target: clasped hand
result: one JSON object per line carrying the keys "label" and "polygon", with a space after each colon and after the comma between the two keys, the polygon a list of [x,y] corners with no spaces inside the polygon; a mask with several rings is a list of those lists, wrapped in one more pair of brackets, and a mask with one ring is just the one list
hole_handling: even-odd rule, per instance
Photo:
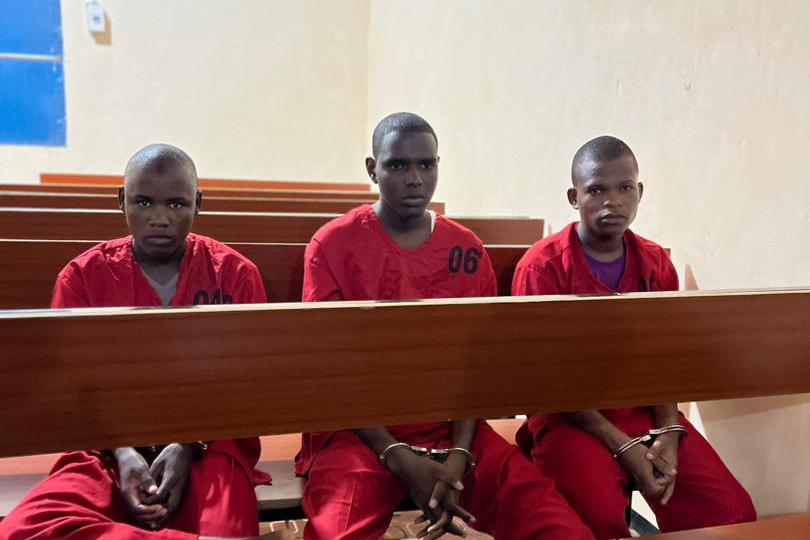
{"label": "clasped hand", "polygon": [[640,444],[629,449],[618,457],[620,462],[633,478],[638,489],[644,496],[657,500],[664,506],[668,503],[674,492],[677,470],[679,437],[678,433],[666,433],[658,436],[649,448]]}
{"label": "clasped hand", "polygon": [[159,528],[173,513],[179,505],[189,474],[193,456],[190,448],[177,442],[166,446],[153,462],[150,468],[144,458],[133,448],[119,448],[114,452],[118,465],[121,492],[131,515],[138,524],[153,529]]}
{"label": "clasped hand", "polygon": [[461,525],[452,520],[456,516],[468,523],[473,523],[476,519],[459,505],[459,492],[464,489],[462,479],[467,467],[466,455],[458,453],[450,453],[442,464],[424,456],[418,456],[405,448],[391,453],[387,461],[391,471],[402,480],[408,490],[410,496],[423,513],[416,522],[428,524],[417,536],[429,540],[434,540],[447,533],[463,537],[467,534]]}

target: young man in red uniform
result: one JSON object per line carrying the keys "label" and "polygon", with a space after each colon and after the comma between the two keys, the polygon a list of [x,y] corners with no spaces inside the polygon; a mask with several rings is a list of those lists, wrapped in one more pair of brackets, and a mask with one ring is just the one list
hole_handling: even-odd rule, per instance
{"label": "young man in red uniform", "polygon": [[[397,505],[409,494],[425,514],[425,538],[437,538],[445,533],[462,534],[461,527],[452,521],[455,515],[502,539],[588,539],[592,536],[546,478],[484,421],[466,420],[305,434],[297,463],[297,473],[309,476],[304,493],[304,509],[309,519],[304,538],[327,540],[381,538]],[[496,295],[496,279],[482,242],[468,229],[426,209],[436,187],[438,162],[436,133],[424,119],[410,113],[398,113],[381,120],[373,134],[373,157],[366,158],[367,172],[380,190],[380,200],[373,205],[361,206],[323,226],[314,236],[306,251],[303,296],[305,301],[352,300],[398,300]],[[418,454],[416,447],[444,450],[441,461]]]}
{"label": "young man in red uniform", "polygon": [[[254,469],[261,451],[258,438],[174,444],[145,448],[118,448],[112,451],[71,452],[60,457],[49,475],[0,524],[0,539],[176,539],[194,539],[200,537],[255,537],[258,533],[258,512],[254,485],[269,482],[269,477]],[[266,302],[266,294],[256,266],[231,248],[212,239],[189,232],[201,203],[194,164],[184,152],[169,145],[151,145],[137,152],[128,163],[118,202],[125,214],[131,236],[102,243],[77,256],[59,273],[53,293],[52,308],[127,306],[185,306],[194,304]],[[145,347],[160,347],[144,336]]]}
{"label": "young man in red uniform", "polygon": [[[655,513],[662,532],[755,520],[756,516],[750,497],[705,440],[678,411],[675,403],[645,407],[583,411],[559,415],[532,415],[518,433],[518,440],[542,471],[556,480],[557,487],[599,539],[630,536],[625,518],[632,487],[639,489]],[[581,221],[533,245],[517,265],[512,288],[513,295],[575,294],[678,290],[678,276],[664,248],[633,233],[629,228],[634,219],[644,186],[638,181],[638,164],[630,148],[618,139],[606,136],[594,139],[580,148],[573,159],[572,172],[573,187],[568,189],[568,201],[580,214]],[[650,447],[635,439],[657,429],[661,431]]]}

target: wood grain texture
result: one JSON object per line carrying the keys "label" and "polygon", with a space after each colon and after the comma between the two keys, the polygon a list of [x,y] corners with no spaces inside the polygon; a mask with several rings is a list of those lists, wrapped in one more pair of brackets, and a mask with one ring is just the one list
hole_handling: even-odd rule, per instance
{"label": "wood grain texture", "polygon": [[765,519],[757,522],[691,530],[640,537],[658,540],[808,540],[810,536],[810,514],[799,514]]}
{"label": "wood grain texture", "polygon": [[0,343],[4,344],[0,375],[3,385],[0,401],[0,456],[22,455],[80,448],[151,444],[169,440],[195,440],[420,422],[453,418],[482,418],[524,413],[810,392],[810,290],[775,292],[637,294],[612,297],[559,297],[476,299],[395,303],[269,304],[249,306],[212,306],[171,310],[88,310],[0,314]]}
{"label": "wood grain texture", "polygon": [[[378,194],[369,192],[328,190],[294,190],[272,189],[247,189],[207,188],[203,190],[204,197],[249,197],[272,198],[315,199],[344,199],[370,201],[378,200]],[[60,193],[93,194],[117,196],[118,186],[105,185],[35,184],[0,183],[0,190],[7,191],[38,193]]]}
{"label": "wood grain texture", "polygon": [[[20,309],[45,308],[49,306],[54,282],[59,271],[73,258],[96,244],[92,241],[4,240],[0,240],[0,274],[2,282],[0,289],[0,309]],[[270,302],[300,302],[302,295],[304,244],[232,243],[228,244],[254,262],[259,268]],[[526,250],[527,246],[493,246],[487,248],[498,280],[499,295],[510,295],[512,277],[516,264]]]}
{"label": "wood grain texture", "polygon": [[[285,181],[277,180],[251,180],[199,178],[198,185],[202,188],[255,189],[290,189],[313,190],[338,190],[366,192],[370,191],[370,183],[364,182],[351,183],[337,182]],[[54,173],[41,173],[40,178],[40,183],[46,185],[91,185],[118,186],[123,183],[123,175],[101,175]]]}
{"label": "wood grain texture", "polygon": [[[114,210],[33,209],[0,208],[0,238],[70,240],[103,240],[127,235],[128,231],[122,213]],[[193,231],[225,242],[278,242],[307,243],[318,229],[337,214],[316,214],[203,212],[195,219]],[[542,237],[543,219],[513,218],[452,218],[477,234],[485,244],[514,245],[528,245]]]}
{"label": "wood grain texture", "polygon": [[[237,197],[204,197],[202,208],[207,211],[244,212],[324,213],[341,214],[368,202],[363,200],[339,199],[335,200],[325,199],[300,199]],[[41,208],[105,209],[118,210],[118,195],[55,193],[37,193],[14,191],[0,191],[0,207]],[[445,205],[440,202],[432,202],[428,207],[439,213],[444,213]]]}

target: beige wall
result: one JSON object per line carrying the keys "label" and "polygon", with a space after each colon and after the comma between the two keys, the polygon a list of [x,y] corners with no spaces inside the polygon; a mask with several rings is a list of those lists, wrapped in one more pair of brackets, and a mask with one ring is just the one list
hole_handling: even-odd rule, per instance
{"label": "beige wall", "polygon": [[[571,156],[581,143],[605,132],[624,138],[637,153],[646,190],[635,229],[671,248],[679,270],[690,263],[702,288],[762,287],[810,284],[810,214],[803,163],[810,144],[810,1],[706,1],[650,2],[646,0],[564,1],[403,0],[371,3],[369,34],[369,129],[383,114],[403,108],[424,114],[438,130],[442,160],[438,197],[447,202],[448,212],[458,214],[523,214],[546,217],[555,231],[576,217],[565,201]],[[755,498],[762,513],[808,510],[810,475],[810,395],[706,404],[700,407],[708,435]]]}
{"label": "beige wall", "polygon": [[63,0],[62,5],[67,113],[67,146],[63,148],[0,146],[0,177],[5,181],[37,181],[40,171],[120,173],[133,150],[158,139],[184,147],[197,162],[199,173],[210,177],[352,181],[364,178],[362,163],[353,155],[365,142],[368,0],[342,0],[338,3],[309,0],[286,1],[254,0],[224,1],[171,0],[102,0],[110,23],[109,39],[96,39],[85,29],[83,0]]}

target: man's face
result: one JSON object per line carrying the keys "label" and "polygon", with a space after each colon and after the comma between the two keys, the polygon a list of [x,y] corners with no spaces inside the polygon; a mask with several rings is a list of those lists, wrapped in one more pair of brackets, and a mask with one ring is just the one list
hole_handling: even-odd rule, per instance
{"label": "man's face", "polygon": [[643,193],[643,186],[638,180],[637,164],[631,155],[624,155],[612,161],[597,161],[586,159],[574,169],[576,186],[569,189],[568,198],[572,205],[578,207],[582,223],[598,236],[614,236],[623,234],[635,218],[638,205]]}
{"label": "man's face", "polygon": [[437,140],[429,133],[404,133],[392,132],[384,137],[376,159],[368,158],[367,168],[372,180],[379,185],[381,201],[404,220],[412,219],[423,215],[434,194],[437,185],[439,158],[437,152]]}
{"label": "man's face", "polygon": [[194,217],[198,211],[201,194],[195,188],[195,182],[187,168],[179,165],[168,168],[160,173],[153,171],[148,168],[133,172],[132,177],[128,177],[124,187],[119,195],[119,203],[124,211],[129,229],[133,237],[136,250],[147,257],[157,260],[166,260],[183,247],[187,236],[191,229]]}

